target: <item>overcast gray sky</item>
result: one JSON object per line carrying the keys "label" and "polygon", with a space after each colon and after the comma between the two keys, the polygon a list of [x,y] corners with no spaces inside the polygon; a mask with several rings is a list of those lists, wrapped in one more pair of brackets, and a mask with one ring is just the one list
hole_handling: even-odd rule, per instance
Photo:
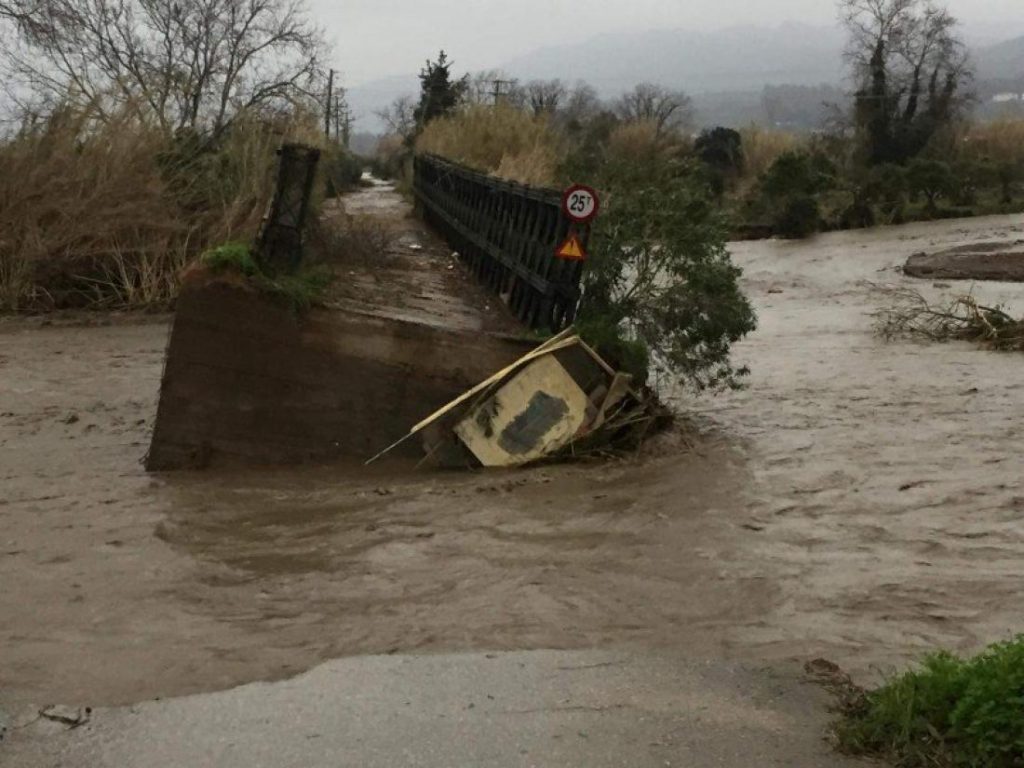
{"label": "overcast gray sky", "polygon": [[[656,28],[710,29],[739,24],[771,25],[788,19],[816,25],[834,23],[837,13],[831,0],[582,0],[335,0],[309,0],[335,47],[335,64],[342,72],[346,86],[358,85],[373,79],[417,72],[424,59],[443,46],[457,62],[460,72],[489,68],[539,47],[557,44],[560,40],[573,42],[622,29],[640,30]],[[977,29],[998,35],[1000,22],[1010,22],[1015,34],[1024,27],[1024,0],[947,0],[950,11]]]}

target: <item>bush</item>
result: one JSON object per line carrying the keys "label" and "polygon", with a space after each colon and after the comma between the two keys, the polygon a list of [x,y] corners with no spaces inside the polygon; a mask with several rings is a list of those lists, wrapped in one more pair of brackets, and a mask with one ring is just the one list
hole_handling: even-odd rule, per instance
{"label": "bush", "polygon": [[259,273],[260,269],[247,244],[234,242],[223,244],[204,253],[200,258],[200,262],[215,272],[220,272],[228,270],[233,270],[245,276],[250,277]]}
{"label": "bush", "polygon": [[793,196],[814,195],[822,192],[834,186],[837,171],[834,165],[826,156],[819,152],[805,152],[791,151],[781,154],[767,171],[761,181],[762,193],[770,198],[783,199]]}
{"label": "bush", "polygon": [[882,755],[893,759],[898,765],[911,767],[936,765],[1009,768],[1024,762],[1024,639],[1019,637],[1011,641],[994,645],[974,658],[964,660],[943,651],[925,657],[919,669],[908,671],[866,695],[851,708],[846,719],[836,727],[840,744],[849,751]]}
{"label": "bush", "polygon": [[724,194],[726,188],[732,186],[744,170],[744,157],[741,134],[729,128],[719,127],[703,131],[694,143],[694,152],[710,172],[710,180],[713,190],[719,195]]}
{"label": "bush", "polygon": [[729,356],[731,345],[757,326],[754,312],[737,284],[741,270],[732,264],[725,246],[726,227],[692,165],[675,161],[645,166],[639,163],[609,164],[601,181],[607,200],[606,210],[594,223],[592,253],[583,277],[584,296],[579,315],[579,326],[585,338],[595,343],[599,350],[642,376],[636,367],[649,365],[696,390],[739,386],[747,370],[733,368]]}
{"label": "bush", "polygon": [[289,306],[297,314],[307,311],[320,300],[333,280],[333,273],[325,265],[307,265],[294,274],[277,274],[271,275],[264,271],[248,246],[242,243],[227,243],[203,253],[198,261],[215,273],[234,272],[247,279],[258,290]]}
{"label": "bush", "polygon": [[821,152],[788,151],[780,155],[760,180],[759,191],[763,206],[770,214],[774,232],[784,237],[803,238],[819,230],[821,220],[821,210],[816,196],[834,187],[837,171],[833,163]]}
{"label": "bush", "polygon": [[404,163],[409,154],[405,140],[396,133],[382,137],[378,142],[375,153],[370,162],[370,171],[377,178],[387,180],[395,180],[401,176]]}
{"label": "bush", "polygon": [[923,194],[927,201],[927,211],[934,215],[937,211],[936,203],[939,198],[951,195],[958,185],[958,181],[949,164],[936,160],[920,158],[916,158],[908,165],[906,177],[909,190],[914,194]]}
{"label": "bush", "polygon": [[867,198],[861,194],[855,196],[853,201],[842,213],[838,222],[841,229],[851,229],[872,227],[876,222],[874,210]]}
{"label": "bush", "polygon": [[892,164],[881,164],[871,169],[867,184],[868,189],[867,196],[878,204],[884,222],[892,224],[902,221],[904,207],[906,200],[907,184],[906,173],[902,167]]}
{"label": "bush", "polygon": [[320,163],[325,184],[325,195],[329,198],[335,197],[358,186],[364,170],[364,162],[354,154],[343,148],[332,144],[321,155]]}
{"label": "bush", "polygon": [[798,239],[807,237],[820,229],[821,215],[817,200],[809,194],[801,194],[787,198],[784,206],[780,208],[773,222],[773,230],[782,237]]}

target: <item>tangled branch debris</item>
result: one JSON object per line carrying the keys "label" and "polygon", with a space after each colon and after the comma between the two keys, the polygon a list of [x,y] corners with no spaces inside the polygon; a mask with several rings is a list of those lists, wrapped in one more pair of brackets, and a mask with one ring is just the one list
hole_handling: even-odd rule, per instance
{"label": "tangled branch debris", "polygon": [[872,313],[878,334],[887,339],[917,337],[934,341],[961,340],[973,341],[991,349],[1024,351],[1024,319],[1014,319],[1001,306],[982,306],[972,294],[960,295],[947,305],[931,304],[921,293],[911,288],[874,285],[875,289],[888,299],[888,305]]}
{"label": "tangled branch debris", "polygon": [[425,456],[422,462],[441,467],[503,467],[518,466],[550,460],[607,455],[638,448],[650,431],[666,424],[667,412],[643,391],[633,389],[631,375],[613,369],[569,327],[414,426],[407,435],[368,461],[368,465],[415,435],[421,436]]}

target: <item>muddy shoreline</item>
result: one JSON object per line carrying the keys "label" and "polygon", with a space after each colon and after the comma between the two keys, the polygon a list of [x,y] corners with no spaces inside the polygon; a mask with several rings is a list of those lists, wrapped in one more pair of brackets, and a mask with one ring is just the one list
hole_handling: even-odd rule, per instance
{"label": "muddy shoreline", "polygon": [[902,271],[908,276],[927,279],[943,279],[1024,282],[1024,240],[1011,240],[968,244],[934,252],[923,252],[910,255]]}

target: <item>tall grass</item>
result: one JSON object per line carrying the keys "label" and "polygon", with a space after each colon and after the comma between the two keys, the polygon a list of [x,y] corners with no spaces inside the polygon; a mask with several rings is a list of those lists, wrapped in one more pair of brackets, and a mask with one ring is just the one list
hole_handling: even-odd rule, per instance
{"label": "tall grass", "polygon": [[44,120],[28,125],[0,146],[0,311],[35,311],[75,307],[103,308],[166,305],[176,293],[180,269],[209,245],[232,239],[249,239],[254,235],[270,192],[276,149],[284,138],[314,139],[302,120],[275,124],[242,115],[216,143],[195,135],[170,136],[128,114],[101,122],[86,111],[59,110]]}
{"label": "tall grass", "polygon": [[96,126],[86,113],[57,112],[41,125],[30,127],[0,149],[0,309],[13,310],[118,302],[116,296],[161,294],[154,276],[179,267],[178,258],[195,229],[168,195],[155,158],[164,145],[160,133],[127,119]]}
{"label": "tall grass", "polygon": [[495,107],[472,105],[454,114],[431,122],[425,127],[416,142],[416,151],[437,154],[481,171],[526,184],[546,186],[555,183],[559,163],[563,154],[560,137],[551,127],[546,117],[536,117],[529,113],[507,105]]}
{"label": "tall grass", "polygon": [[744,156],[744,176],[750,179],[755,180],[765,173],[780,156],[799,147],[801,143],[801,138],[795,134],[773,129],[766,128],[755,125],[750,125],[740,131]]}
{"label": "tall grass", "polygon": [[605,152],[604,162],[607,166],[620,169],[626,166],[641,168],[659,167],[673,157],[680,156],[690,149],[689,141],[677,135],[666,134],[658,129],[656,122],[644,120],[621,123],[610,131]]}
{"label": "tall grass", "polygon": [[1024,119],[1012,119],[1008,118],[985,123],[970,123],[964,132],[961,143],[961,152],[973,159],[984,159],[1005,165],[1024,166]]}
{"label": "tall grass", "polygon": [[968,766],[982,768],[1010,768],[1024,764],[1024,710],[1020,694],[1024,687],[1024,638],[1018,637],[1011,641],[995,644],[973,658],[963,659],[943,651],[926,656],[919,667],[893,678],[876,690],[861,694],[846,702],[846,717],[835,729],[841,746],[850,752],[875,754],[907,768],[938,766]]}

